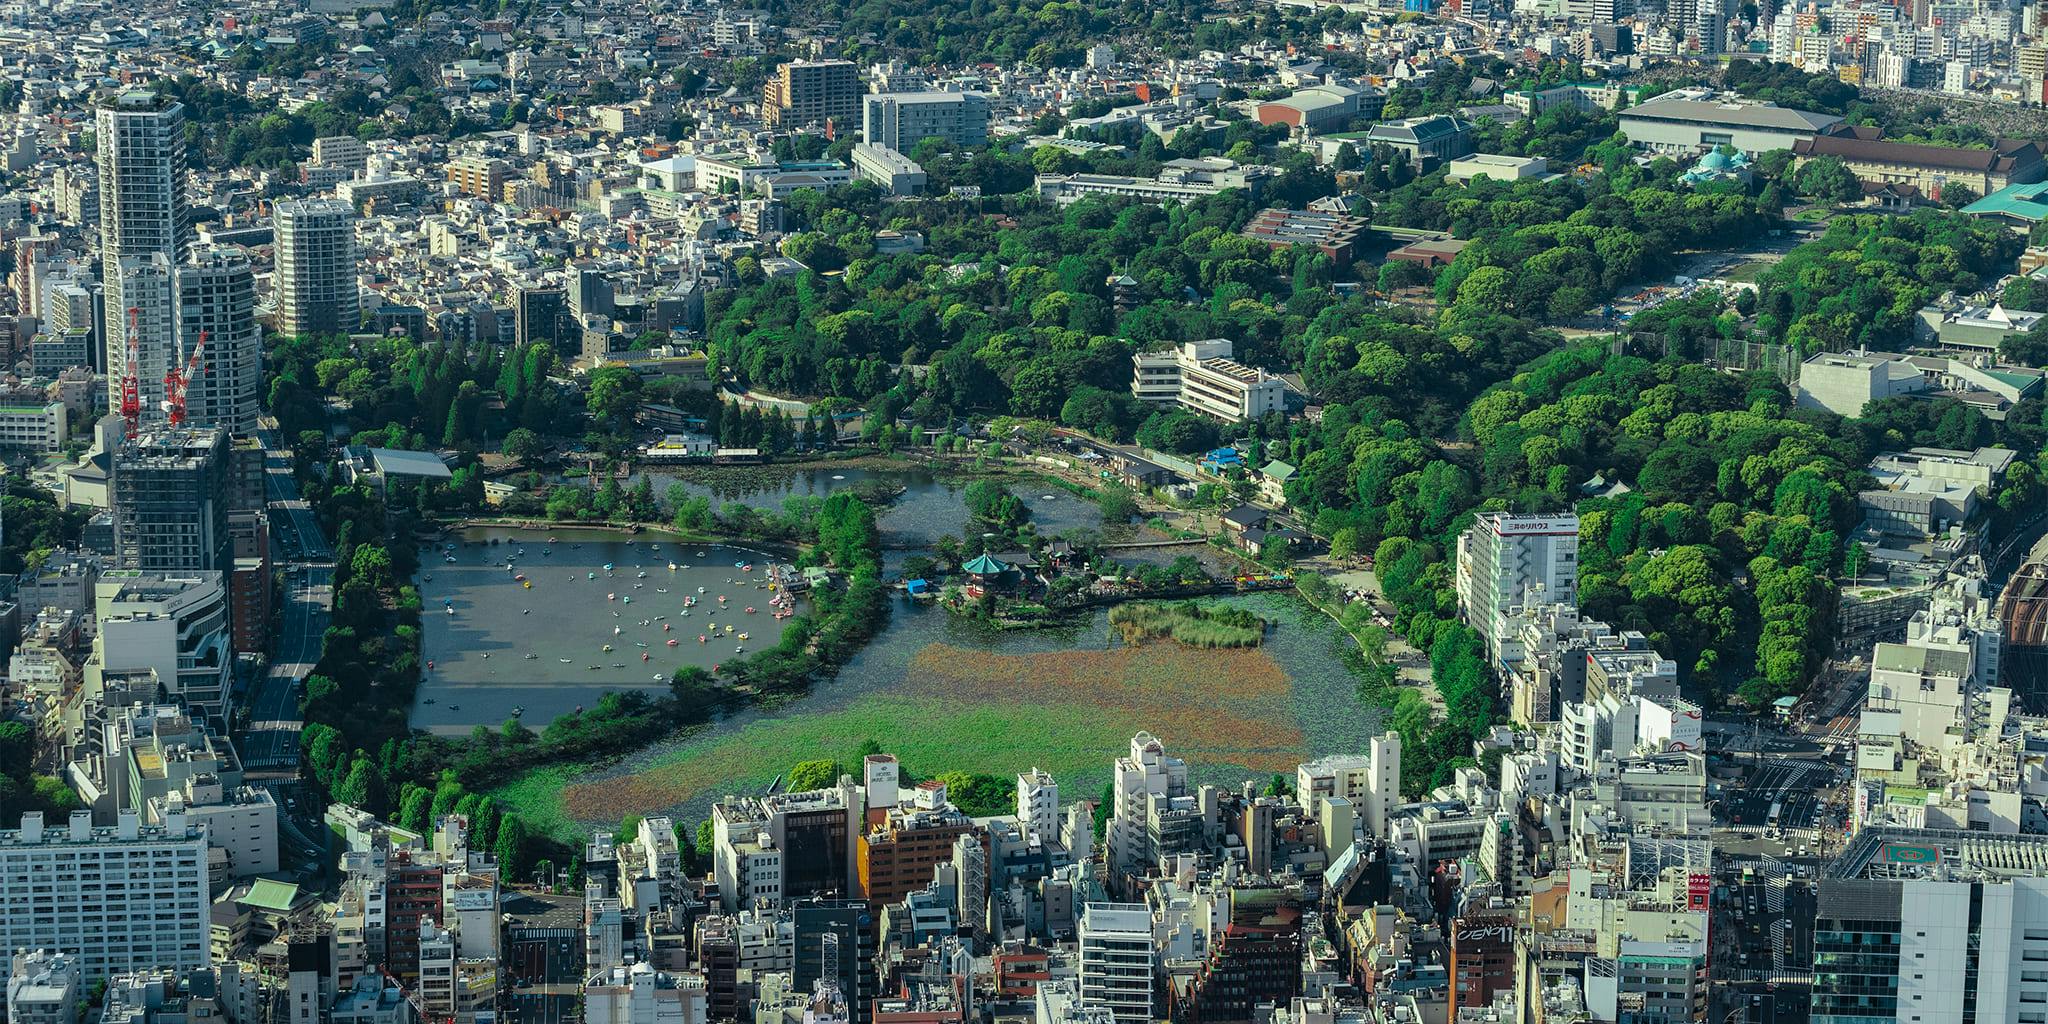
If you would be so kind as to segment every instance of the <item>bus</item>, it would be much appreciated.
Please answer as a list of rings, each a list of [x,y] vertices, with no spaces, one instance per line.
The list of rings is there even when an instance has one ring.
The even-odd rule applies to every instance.
[[[1773,804],[1770,809],[1767,819],[1767,826],[1774,828],[1779,827],[1781,815],[1783,808],[1783,800],[1776,800]]]

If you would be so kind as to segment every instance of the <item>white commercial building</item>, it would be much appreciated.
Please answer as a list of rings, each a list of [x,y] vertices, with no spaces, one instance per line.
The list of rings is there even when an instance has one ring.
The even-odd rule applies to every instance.
[[[315,333],[355,331],[361,324],[361,304],[357,281],[354,207],[342,200],[304,200],[278,203],[274,216],[276,246],[277,330],[287,336]]]
[[[1461,619],[1484,638],[1491,659],[1496,666],[1507,666],[1523,656],[1510,613],[1523,604],[1576,603],[1578,524],[1576,514],[1530,515],[1490,512],[1479,514],[1475,523],[1460,535],[1457,552],[1456,581]]]
[[[694,974],[677,975],[658,970],[648,963],[641,962],[626,966],[619,966],[589,979],[584,990],[584,1024],[703,1024],[708,1018],[708,992],[703,977]]]
[[[46,453],[61,450],[68,436],[67,410],[61,401],[38,402],[0,399],[0,431],[0,447],[18,449],[36,453]]]
[[[1817,1024],[1850,1024],[1870,1020],[1939,1022],[1992,1021],[2032,1024],[2048,1022],[2048,915],[2048,836],[1994,835],[1971,831],[1870,828],[1858,833],[1820,879],[1814,932],[1815,956],[1827,966],[1815,974],[1811,1019]]]
[[[1368,753],[1352,755],[1332,755],[1299,765],[1296,774],[1295,798],[1310,817],[1320,816],[1322,802],[1335,799],[1346,800],[1364,821],[1371,836],[1384,837],[1388,812],[1400,803],[1401,744],[1399,734],[1391,730],[1370,740]]]
[[[1234,345],[1228,338],[1188,342],[1172,349],[1133,354],[1132,395],[1141,401],[1159,405],[1177,405],[1199,413],[1234,422],[1260,418],[1271,412],[1286,411],[1288,386],[1281,378],[1233,360]]]
[[[96,612],[100,633],[86,674],[92,684],[109,671],[152,669],[171,695],[199,713],[223,715],[233,660],[229,627],[227,593],[219,576],[160,576],[129,570],[104,573],[96,587]]]
[[[1154,975],[1158,957],[1153,938],[1151,912],[1144,904],[1087,903],[1078,926],[1080,1006],[1105,1009],[1121,1024],[1152,1024],[1155,1018],[1153,1010]]]
[[[124,812],[115,826],[94,828],[90,811],[76,811],[65,826],[46,827],[41,811],[23,814],[19,830],[0,832],[0,941],[6,949],[59,949],[77,959],[80,984],[88,986],[115,973],[158,967],[187,971],[208,966],[210,954],[206,842],[203,828],[175,816],[161,826],[142,826],[137,816]]]

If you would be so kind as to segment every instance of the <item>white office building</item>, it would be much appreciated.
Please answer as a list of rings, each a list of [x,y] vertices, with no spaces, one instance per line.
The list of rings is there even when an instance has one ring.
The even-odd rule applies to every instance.
[[[1512,612],[1523,604],[1576,603],[1578,522],[1575,514],[1530,515],[1490,512],[1478,514],[1476,522],[1458,538],[1456,581],[1461,619],[1483,637],[1493,664],[1504,667],[1523,657]]]
[[[1389,812],[1400,803],[1401,743],[1399,733],[1390,730],[1371,739],[1366,754],[1332,755],[1299,765],[1296,774],[1295,799],[1311,817],[1320,817],[1324,801],[1345,800],[1366,825],[1370,835],[1384,837]]]
[[[36,401],[0,396],[0,448],[9,448],[38,453],[46,453],[60,450],[66,441],[68,424],[66,408],[61,401]]]
[[[9,949],[58,949],[77,959],[79,984],[88,986],[113,974],[157,967],[188,971],[209,965],[209,908],[205,830],[181,818],[145,828],[134,814],[123,813],[116,826],[95,828],[89,811],[76,811],[65,826],[46,827],[41,811],[23,814],[18,830],[0,832],[0,941]]]
[[[171,272],[190,243],[192,228],[183,183],[186,172],[183,104],[139,88],[107,97],[97,106],[96,155],[100,176],[100,245],[106,289],[104,341],[112,407],[118,408],[118,385],[126,365],[129,308],[138,308],[138,376],[145,410],[159,408],[174,339]],[[146,272],[126,272],[130,260],[161,259]]]
[[[2040,970],[2048,954],[2048,836],[1994,835],[1971,831],[1868,828],[1858,833],[1820,879],[1814,937],[1815,958],[1825,966],[1816,973],[1811,1018],[1816,1024],[1857,1024],[1871,1020],[1940,1022],[1977,1021],[2048,1024],[2048,975]]]
[[[262,335],[256,319],[254,276],[246,256],[236,247],[207,247],[196,251],[188,262],[177,269],[179,346],[176,355],[182,362],[198,352],[199,361],[187,378],[186,422],[194,426],[215,427],[236,433],[248,433],[256,427],[262,372]]]
[[[277,330],[286,336],[355,331],[361,324],[361,304],[358,290],[354,208],[346,201],[317,199],[278,203],[274,215],[276,246]]]
[[[1169,350],[1133,354],[1132,394],[1137,400],[1157,405],[1175,405],[1200,413],[1235,423],[1286,410],[1288,386],[1281,378],[1235,361],[1233,341],[1218,338],[1184,343]]]
[[[1154,944],[1150,909],[1142,904],[1087,903],[1078,926],[1080,1006],[1107,1009],[1120,1024],[1152,1024],[1154,976],[1159,957]]]
[[[104,573],[96,585],[95,604],[100,633],[86,673],[89,685],[97,685],[107,672],[151,669],[170,695],[197,713],[223,716],[234,657],[229,630],[227,594],[220,576],[169,576],[123,570]]]

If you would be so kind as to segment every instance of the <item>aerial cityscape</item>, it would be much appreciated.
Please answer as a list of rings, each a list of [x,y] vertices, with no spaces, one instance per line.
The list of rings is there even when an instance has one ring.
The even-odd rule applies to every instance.
[[[928,0],[568,0],[34,1],[0,11],[0,967],[7,1022],[43,1024],[2048,1024],[2048,23],[2034,0]]]

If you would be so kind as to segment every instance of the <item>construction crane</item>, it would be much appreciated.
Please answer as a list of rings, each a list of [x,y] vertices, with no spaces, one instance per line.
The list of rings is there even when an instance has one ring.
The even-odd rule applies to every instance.
[[[187,391],[191,378],[199,372],[209,335],[209,331],[201,330],[193,350],[182,364],[173,363],[164,375],[165,395],[164,405],[170,427],[182,426],[185,420]]]
[[[127,309],[128,323],[125,363],[120,381],[120,413],[125,423],[125,436],[131,440],[138,436],[141,403],[138,370],[140,365],[139,344],[139,308],[132,306]]]

